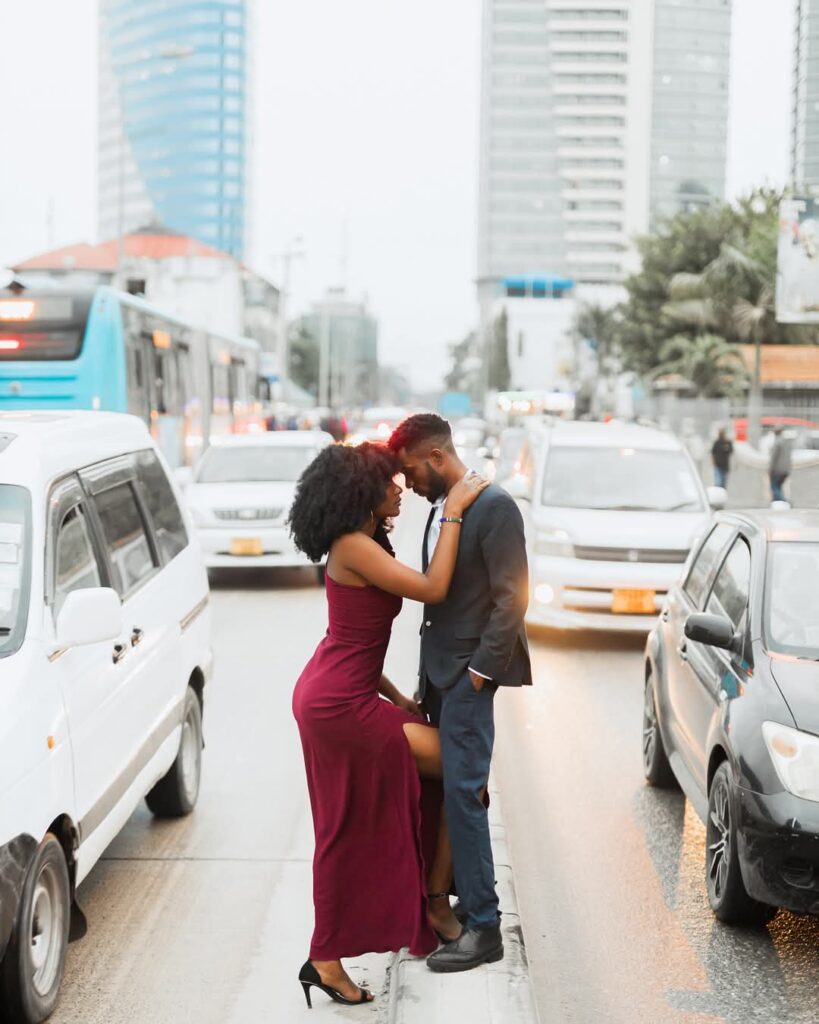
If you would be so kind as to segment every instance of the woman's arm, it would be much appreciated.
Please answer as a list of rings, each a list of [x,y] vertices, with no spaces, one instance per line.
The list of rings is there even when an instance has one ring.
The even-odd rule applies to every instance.
[[[392,594],[430,604],[440,603],[445,599],[454,571],[461,529],[460,523],[448,522],[441,524],[441,532],[431,562],[425,575],[396,560],[371,538],[362,532],[351,533],[339,539],[333,549],[334,557],[347,569],[357,574],[371,584]],[[464,511],[489,483],[483,477],[467,477],[454,486],[448,495],[443,511],[444,516],[461,518]]]
[[[403,710],[416,715],[421,716],[421,712],[420,708],[416,702],[404,696],[397,688],[386,676],[382,674],[379,686],[379,693],[392,703]]]

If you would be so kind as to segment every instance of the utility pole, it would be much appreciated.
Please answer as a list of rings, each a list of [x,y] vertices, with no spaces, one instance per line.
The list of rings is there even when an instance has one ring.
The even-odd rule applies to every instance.
[[[319,372],[319,387],[318,404],[322,407],[329,407],[330,351],[330,318],[327,300],[321,305],[320,323]]]

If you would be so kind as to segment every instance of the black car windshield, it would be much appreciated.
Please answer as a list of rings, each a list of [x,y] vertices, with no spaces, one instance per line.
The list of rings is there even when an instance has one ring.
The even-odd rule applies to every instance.
[[[769,550],[764,608],[765,625],[764,630],[766,647],[771,651],[819,661],[819,589],[816,582],[819,577],[819,543],[779,542],[771,544]]]
[[[694,512],[703,510],[701,492],[689,462],[680,451],[621,447],[585,447],[553,444],[548,450],[542,493],[542,503],[546,506],[584,509],[670,511]]]
[[[213,446],[204,455],[196,478],[198,483],[230,483],[253,482],[296,482],[318,452],[312,447],[292,446],[254,445],[238,445]]]
[[[29,491],[14,485],[0,484],[0,658],[11,654],[18,650],[24,639],[29,599],[31,550],[31,516]]]

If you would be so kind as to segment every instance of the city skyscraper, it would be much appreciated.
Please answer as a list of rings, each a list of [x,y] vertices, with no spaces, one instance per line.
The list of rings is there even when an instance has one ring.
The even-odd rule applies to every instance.
[[[249,0],[186,0],[172,4],[164,0],[100,0],[99,39],[99,72],[98,229],[103,240],[155,223],[202,241],[240,258],[246,249],[249,74]]]
[[[632,239],[664,217],[724,196],[726,167],[731,10],[728,0],[484,0],[479,205],[478,278],[483,317],[508,278],[545,282],[547,294],[552,280],[572,280],[579,286],[618,285],[636,262]]]
[[[794,76],[792,122],[791,173],[793,184],[798,188],[819,186],[819,4],[814,0],[796,0],[795,12]]]

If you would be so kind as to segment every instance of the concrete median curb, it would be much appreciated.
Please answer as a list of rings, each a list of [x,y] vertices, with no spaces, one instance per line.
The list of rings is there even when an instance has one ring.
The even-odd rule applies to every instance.
[[[491,796],[490,822],[500,904],[505,955],[502,961],[466,972],[454,974],[435,974],[427,968],[424,959],[411,957],[405,949],[392,958],[385,987],[388,993],[381,1019],[391,1024],[448,1024],[455,1020],[467,1020],[472,1024],[539,1024],[516,898],[513,876],[497,793],[493,789]]]

